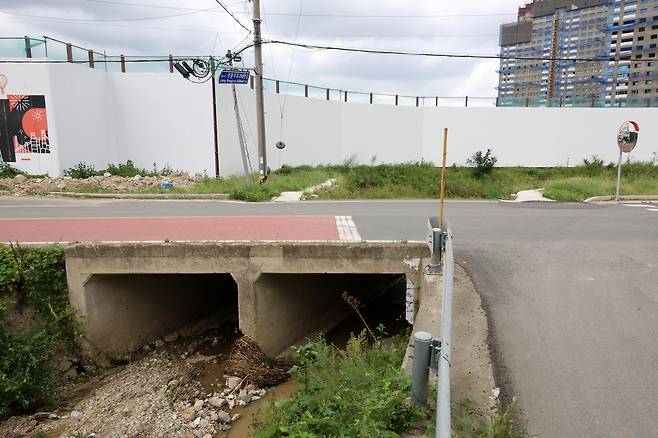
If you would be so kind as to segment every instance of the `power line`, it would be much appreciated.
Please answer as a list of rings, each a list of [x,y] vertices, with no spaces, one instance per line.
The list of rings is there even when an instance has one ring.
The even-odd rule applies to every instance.
[[[16,16],[30,18],[74,22],[114,22],[137,21],[143,21],[163,19],[171,18],[195,14],[203,12],[219,9],[216,7],[213,8],[196,10],[175,14],[157,16],[147,17],[123,18],[78,18],[60,17],[44,16],[0,10],[0,13]]]
[[[104,4],[124,6],[137,7],[145,7],[161,9],[176,10],[199,11],[203,11],[203,9],[175,6],[170,6],[150,4],[127,2],[108,0],[86,0],[87,2],[91,2]],[[238,4],[249,3],[246,0],[228,4],[227,6],[232,6]]]
[[[411,15],[399,14],[382,14],[378,15],[366,14],[341,14],[319,13],[307,13],[302,15],[303,17],[336,18],[384,18],[388,19],[395,18],[412,18],[416,19],[431,18],[448,18],[471,17],[509,16],[517,16],[517,13],[490,13],[468,14],[415,14]],[[288,16],[295,17],[299,15],[296,13],[272,12],[263,15],[270,16]]]
[[[517,12],[490,12],[492,13],[452,14],[417,14],[413,15],[405,14],[383,14],[379,15],[369,14],[351,14],[329,13],[308,13],[302,14],[302,17],[339,18],[444,18],[467,17],[513,16],[517,16]],[[201,9],[182,7],[147,4],[106,0],[85,0],[91,2],[126,6],[149,7],[154,8],[176,10],[201,11]],[[297,17],[299,13],[289,12],[272,12],[270,13],[264,12],[263,16],[286,16]],[[252,13],[246,12],[236,12],[235,15],[249,15]],[[235,4],[248,3],[247,1],[233,3]]]
[[[242,31],[218,31],[210,29],[198,28],[173,28],[158,26],[141,26],[119,25],[113,23],[101,22],[70,21],[69,19],[61,18],[26,17],[22,16],[15,18],[21,20],[33,20],[57,23],[64,22],[76,25],[87,25],[129,29],[150,30],[173,32],[179,32],[202,33],[214,34],[218,33],[227,35],[234,34],[242,35]],[[438,34],[415,34],[411,35],[397,34],[385,34],[381,35],[373,34],[316,34],[304,33],[297,36],[310,37],[361,38],[384,38],[388,39],[393,38],[438,38],[442,37],[459,38],[486,38],[497,37],[499,34],[450,34],[446,33]],[[291,37],[295,35],[294,33],[278,33],[277,31],[276,35],[282,37]],[[213,13],[217,9],[212,9],[208,11]],[[216,12],[221,12],[218,7]]]
[[[248,31],[251,35],[252,31],[252,30],[246,26],[237,18],[235,14],[228,9],[220,0],[215,0],[217,4],[219,4],[230,17],[236,22],[244,29]]]
[[[598,58],[565,58],[509,56],[501,55],[468,54],[450,53],[415,52],[392,50],[355,48],[336,46],[328,46],[311,44],[307,44],[277,40],[267,40],[262,43],[288,45],[286,46],[300,47],[310,49],[328,50],[346,52],[374,54],[396,55],[447,58],[478,59],[515,60],[532,61],[588,62],[601,62],[610,61],[609,58],[602,59]],[[655,61],[655,59],[634,59],[633,62],[648,62]]]
[[[548,61],[569,62],[607,62],[612,60],[608,58],[588,58],[534,57],[457,53],[416,52],[393,50],[360,48],[320,45],[293,42],[278,40],[263,40],[262,44],[276,44],[309,49],[338,51],[344,52],[374,54],[431,57],[461,59],[485,59],[508,60],[535,61],[550,62]],[[53,63],[66,63],[66,60],[39,59],[0,60],[0,63],[44,64]],[[143,58],[130,59],[126,55],[125,62],[169,62],[169,58],[150,57],[143,55],[135,55]],[[254,43],[250,43],[233,54],[239,54],[253,47]],[[645,58],[643,59],[633,59],[632,62],[655,62],[655,58]],[[187,57],[176,57],[180,59],[187,59],[202,58],[205,56],[191,56]],[[119,60],[108,60],[103,62],[122,62]],[[74,61],[74,63],[86,63],[89,61]]]

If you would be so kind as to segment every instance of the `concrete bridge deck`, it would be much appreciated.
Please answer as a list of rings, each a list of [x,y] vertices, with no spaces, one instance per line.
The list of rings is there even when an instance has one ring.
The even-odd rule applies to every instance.
[[[87,338],[94,351],[116,353],[138,348],[213,312],[223,309],[237,308],[240,331],[256,340],[268,354],[277,354],[310,332],[327,328],[343,319],[351,311],[341,298],[342,291],[364,300],[389,284],[395,276],[405,276],[414,284],[416,300],[422,296],[426,283],[423,269],[429,262],[429,251],[425,243],[378,242],[374,243],[324,242],[183,242],[161,243],[83,243],[70,246],[66,249],[66,263],[71,302],[81,316]]]

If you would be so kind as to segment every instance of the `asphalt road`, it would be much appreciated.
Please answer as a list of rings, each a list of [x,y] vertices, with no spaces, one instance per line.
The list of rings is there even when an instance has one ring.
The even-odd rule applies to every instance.
[[[454,202],[447,203],[446,213],[453,226],[457,260],[467,268],[483,299],[489,317],[498,379],[505,397],[517,396],[530,432],[547,437],[658,437],[658,232],[658,210],[640,206],[565,204],[502,204],[494,202]],[[437,203],[425,201],[313,202],[289,204],[249,204],[229,202],[157,201],[107,201],[0,199],[0,218],[217,216],[352,215],[363,239],[424,239],[426,217],[438,213]]]

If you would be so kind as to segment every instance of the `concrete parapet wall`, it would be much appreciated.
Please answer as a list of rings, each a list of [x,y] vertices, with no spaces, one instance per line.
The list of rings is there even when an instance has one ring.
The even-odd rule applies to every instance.
[[[185,276],[178,276],[175,281],[164,282],[156,277],[163,274],[230,274],[237,284],[240,331],[256,340],[267,353],[277,354],[304,335],[345,314],[345,308],[339,296],[342,292],[351,290],[357,295],[366,289],[363,285],[374,284],[356,274],[404,274],[418,287],[421,296],[423,267],[429,263],[429,251],[425,243],[378,242],[374,243],[320,242],[174,242],[170,243],[88,243],[69,246],[65,252],[71,303],[80,315],[89,341],[96,351],[119,352],[139,347],[196,318],[209,306],[222,305],[213,294],[221,294],[222,287],[214,287],[212,281],[198,290],[198,286],[184,287]]]

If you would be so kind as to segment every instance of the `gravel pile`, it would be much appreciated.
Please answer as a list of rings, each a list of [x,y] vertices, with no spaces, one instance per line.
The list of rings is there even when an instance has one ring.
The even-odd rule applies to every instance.
[[[158,437],[211,438],[217,433],[230,430],[232,423],[240,419],[241,409],[258,400],[266,394],[266,390],[258,388],[239,377],[225,375],[223,382],[212,385],[212,392],[205,391],[198,379],[209,362],[216,363],[218,356],[204,356],[197,349],[202,340],[190,341],[182,354],[180,348],[170,348],[159,341],[160,348],[146,347],[143,351],[143,357],[93,383],[93,390],[80,400],[53,412],[42,412],[30,416],[12,417],[0,426],[0,436],[4,438],[33,437],[40,431],[51,437]]]

